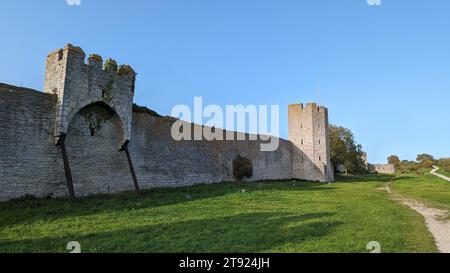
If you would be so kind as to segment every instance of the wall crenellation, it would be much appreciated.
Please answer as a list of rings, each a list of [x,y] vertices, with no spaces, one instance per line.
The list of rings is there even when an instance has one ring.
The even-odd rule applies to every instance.
[[[305,104],[301,103],[299,104],[295,104],[300,109],[304,110],[305,109],[309,109],[314,110],[318,112],[322,112],[327,111],[327,108],[323,106],[318,106],[317,103],[307,103]]]

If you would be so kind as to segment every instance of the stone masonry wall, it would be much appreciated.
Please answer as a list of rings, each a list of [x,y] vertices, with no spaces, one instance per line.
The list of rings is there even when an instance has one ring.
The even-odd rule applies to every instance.
[[[265,180],[272,179],[276,180],[292,178],[291,156],[291,143],[285,140],[281,140],[278,150],[271,152],[260,152],[260,141],[174,141],[171,136],[171,127],[174,119],[168,118],[158,118],[142,113],[133,113],[133,126],[132,139],[129,147],[140,185],[147,187],[185,186],[200,183],[210,183],[234,180],[232,172],[232,160],[239,155],[244,156],[252,160],[254,176],[248,181]]]
[[[293,177],[305,180],[327,182],[335,180],[331,166],[330,145],[328,134],[328,110],[324,107],[318,106],[314,103],[310,103],[305,105],[299,104],[289,105],[289,139],[292,143],[293,147],[292,157]]]
[[[247,139],[230,141],[175,141],[170,134],[174,118],[156,117],[144,112],[133,112],[133,101],[136,72],[128,65],[117,66],[116,62],[110,59],[103,64],[103,59],[98,55],[90,55],[86,64],[83,49],[68,45],[49,54],[47,58],[44,93],[0,83],[0,201],[31,195],[38,197],[54,196],[59,197],[69,196],[61,148],[66,147],[68,161],[72,175],[75,196],[126,191],[134,189],[132,176],[124,148],[128,147],[141,190],[156,187],[174,187],[234,180],[232,162],[239,156],[246,157],[252,161],[253,175],[248,181],[265,180],[300,179],[325,182],[334,180],[330,162],[328,131],[328,113],[326,108],[313,104],[289,106],[289,141],[280,139],[278,150],[271,152],[261,152],[260,146],[263,142],[259,140],[250,140],[249,135],[233,132],[221,132],[225,134],[235,134],[235,139]],[[201,126],[189,124],[195,128]]]
[[[6,200],[23,196],[27,194],[42,197],[53,194],[57,196],[65,196],[67,191],[63,165],[59,148],[53,143],[53,137],[56,96],[24,88],[0,84],[0,200]]]
[[[369,164],[369,171],[374,173],[385,174],[395,174],[396,172],[396,166],[393,164]]]
[[[291,153],[292,147],[290,141],[280,140],[279,149],[273,152],[260,152],[260,141],[174,141],[171,136],[170,129],[174,120],[170,118],[151,116],[145,113],[133,112],[131,141],[129,147],[140,187],[144,189],[155,187],[174,187],[234,180],[232,173],[232,160],[239,155],[252,159],[254,175],[249,181],[272,179],[292,179]],[[40,197],[67,197],[68,193],[61,153],[61,148],[54,143],[54,121],[57,104],[56,96],[28,89],[0,84],[0,151],[0,200],[4,201],[29,195]],[[132,178],[126,158],[125,152],[118,150],[116,144],[121,135],[121,121],[116,113],[105,104],[99,102],[86,107],[74,116],[68,127],[66,146],[73,178],[76,196],[134,190]],[[89,127],[89,112],[102,117],[103,123],[92,133]]]
[[[122,136],[118,140],[117,146],[120,147],[131,137],[131,116],[134,92],[134,84],[136,73],[128,66],[124,66],[118,67],[115,61],[110,59],[107,61],[108,65],[103,68],[103,61],[101,56],[93,54],[88,58],[88,64],[85,63],[85,54],[81,48],[73,46],[69,44],[63,49],[59,49],[49,54],[47,58],[46,67],[46,78],[44,92],[57,95],[57,100],[55,122],[55,142],[57,142],[60,136],[67,133],[69,123],[79,110],[88,105],[99,101],[104,103],[113,108],[121,120]]]

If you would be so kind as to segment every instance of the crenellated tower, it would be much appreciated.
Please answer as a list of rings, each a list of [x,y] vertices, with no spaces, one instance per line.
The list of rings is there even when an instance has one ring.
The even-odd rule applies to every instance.
[[[87,106],[94,103],[102,103],[112,109],[120,118],[122,125],[122,134],[120,143],[118,143],[119,149],[130,140],[133,102],[136,73],[130,66],[126,65],[118,66],[114,60],[108,59],[103,65],[103,60],[101,56],[94,54],[90,55],[86,64],[85,61],[85,53],[81,48],[68,44],[62,49],[58,49],[50,53],[47,58],[46,65],[46,74],[44,92],[57,95],[57,99],[55,127],[55,143],[59,142],[61,137],[67,134],[69,124],[74,115]]]
[[[334,180],[334,176],[331,165],[331,157],[328,120],[328,111],[326,107],[318,106],[314,103],[309,103],[305,105],[299,104],[289,105],[288,109],[289,131],[289,139],[293,144],[292,158],[293,178],[311,181],[330,182]]]

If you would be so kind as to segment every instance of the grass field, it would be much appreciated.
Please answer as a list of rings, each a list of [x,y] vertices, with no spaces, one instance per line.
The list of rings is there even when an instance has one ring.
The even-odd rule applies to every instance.
[[[409,197],[434,207],[439,207],[450,210],[450,183],[431,174],[430,174],[428,170],[418,173],[420,174],[413,173],[397,177],[396,182],[392,184],[392,188],[398,193],[406,197]]]
[[[450,177],[450,171],[447,170],[441,167],[437,172],[438,173],[439,173],[448,177]]]
[[[440,205],[448,205],[450,184],[446,186],[438,181],[427,182],[432,176],[404,176],[397,178],[393,176],[369,175],[358,177],[343,177],[333,184],[325,184],[291,181],[281,182],[235,183],[225,183],[213,185],[203,185],[174,189],[158,189],[147,191],[140,196],[128,193],[111,196],[95,196],[72,201],[60,199],[52,200],[25,200],[0,203],[0,252],[68,252],[65,245],[70,241],[79,241],[83,252],[303,252],[368,252],[366,245],[371,241],[380,241],[383,252],[437,252],[431,233],[426,230],[423,218],[415,212],[391,199],[383,187],[392,182],[395,190],[404,194],[433,201]]]

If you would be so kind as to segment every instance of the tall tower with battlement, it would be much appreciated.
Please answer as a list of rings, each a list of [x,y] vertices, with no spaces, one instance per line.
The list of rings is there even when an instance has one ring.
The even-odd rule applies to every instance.
[[[76,123],[76,117],[82,116],[91,133],[91,137],[95,136],[95,130],[100,131],[103,125],[111,120],[110,112],[118,116],[116,138],[110,138],[116,140],[110,145],[116,145],[117,150],[108,154],[109,159],[113,158],[120,162],[124,161],[126,157],[120,156],[120,151],[125,151],[136,191],[140,191],[130,155],[128,149],[128,144],[131,138],[133,106],[133,102],[136,74],[131,66],[125,65],[118,66],[114,60],[108,59],[104,64],[101,56],[94,54],[90,55],[86,64],[85,61],[85,53],[81,48],[68,44],[62,49],[57,49],[48,55],[46,63],[46,74],[44,92],[57,96],[54,130],[54,140],[61,150],[69,193],[71,198],[75,198],[75,191],[77,183],[73,183],[72,172],[69,162],[69,158],[66,146],[66,137],[73,122]],[[87,145],[87,139],[78,139],[77,146]],[[106,108],[107,112],[93,110],[97,105]],[[83,153],[86,154],[95,154],[93,146]],[[108,141],[103,137],[103,142],[99,142],[98,146]],[[107,180],[105,185],[109,185]]]
[[[130,66],[126,65],[118,66],[114,60],[108,59],[103,65],[103,60],[101,56],[94,54],[90,55],[86,64],[85,61],[85,53],[81,48],[68,44],[62,49],[58,49],[50,53],[47,58],[46,65],[46,74],[44,91],[57,96],[55,127],[54,135],[56,144],[60,141],[61,137],[67,134],[69,124],[72,119],[80,110],[89,105],[96,103],[101,103],[111,109],[119,116],[122,126],[122,133],[118,147],[120,148],[130,140],[134,91],[136,73]]]
[[[289,105],[288,110],[289,134],[289,139],[292,143],[292,160],[293,178],[311,181],[329,182],[334,181],[334,176],[331,164],[331,157],[328,121],[328,111],[326,107],[318,106],[314,103],[309,103],[305,105],[299,104]]]

